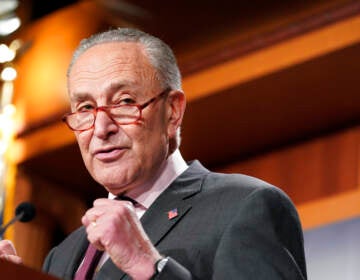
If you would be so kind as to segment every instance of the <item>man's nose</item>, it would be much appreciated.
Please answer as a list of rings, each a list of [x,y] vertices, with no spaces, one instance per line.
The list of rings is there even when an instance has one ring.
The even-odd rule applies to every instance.
[[[119,125],[113,120],[111,116],[107,111],[103,110],[98,110],[96,116],[94,126],[94,135],[98,137],[103,139],[109,137],[109,135],[113,134],[117,132],[119,128]]]

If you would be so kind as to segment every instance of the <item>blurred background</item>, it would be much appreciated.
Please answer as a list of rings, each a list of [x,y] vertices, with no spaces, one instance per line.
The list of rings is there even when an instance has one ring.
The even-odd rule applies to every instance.
[[[309,279],[360,279],[360,270],[356,262],[360,256],[360,183],[359,164],[360,158],[359,139],[360,96],[359,89],[360,57],[360,1],[339,0],[219,1],[146,1],[138,0],[30,1],[0,0],[0,206],[1,218],[5,222],[13,217],[16,205],[25,200],[35,204],[38,213],[34,221],[26,224],[17,224],[7,232],[7,238],[13,240],[26,265],[39,270],[47,252],[80,224],[80,218],[95,197],[107,196],[103,189],[92,180],[84,167],[74,136],[61,121],[61,116],[69,110],[66,89],[66,70],[73,51],[81,39],[93,33],[121,26],[137,27],[161,38],[174,49],[183,77],[183,86],[188,102],[182,133],[181,150],[186,160],[198,159],[212,171],[243,173],[261,178],[283,189],[296,204],[304,229]]]

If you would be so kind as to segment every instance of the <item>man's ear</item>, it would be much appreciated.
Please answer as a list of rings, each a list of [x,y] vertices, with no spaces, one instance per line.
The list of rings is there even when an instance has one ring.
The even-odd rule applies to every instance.
[[[183,92],[178,90],[172,90],[168,95],[167,101],[168,107],[167,106],[168,128],[168,136],[173,139],[176,135],[176,131],[181,125],[184,113],[185,112],[186,102],[185,96]]]

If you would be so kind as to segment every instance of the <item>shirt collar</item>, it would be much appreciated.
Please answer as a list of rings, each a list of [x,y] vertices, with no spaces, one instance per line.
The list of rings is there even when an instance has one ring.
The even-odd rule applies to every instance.
[[[148,209],[151,205],[162,192],[182,173],[188,168],[188,166],[182,157],[180,152],[177,148],[167,159],[159,174],[155,179],[152,186],[148,187],[140,186],[127,192],[126,195],[137,201],[141,205]],[[109,193],[109,198],[111,199],[115,198],[114,194]]]

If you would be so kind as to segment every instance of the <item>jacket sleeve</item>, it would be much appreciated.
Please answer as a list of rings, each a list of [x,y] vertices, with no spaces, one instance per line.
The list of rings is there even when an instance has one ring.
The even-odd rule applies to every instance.
[[[42,271],[45,273],[48,273],[49,272],[49,268],[51,264],[52,257],[54,253],[54,252],[56,249],[56,247],[54,247],[48,254],[45,259],[42,267]]]
[[[266,279],[283,279],[302,280],[306,279],[306,271],[303,242],[303,235],[299,219],[296,210],[289,198],[280,190],[274,187],[265,187],[254,192],[247,197],[241,204],[232,221],[225,230],[218,247],[214,261],[213,279],[238,279],[255,280]]]
[[[163,270],[159,275],[154,278],[154,280],[170,280],[168,279],[175,280],[188,280],[193,279],[191,274],[186,268],[182,266],[173,259],[169,257],[169,260]]]

